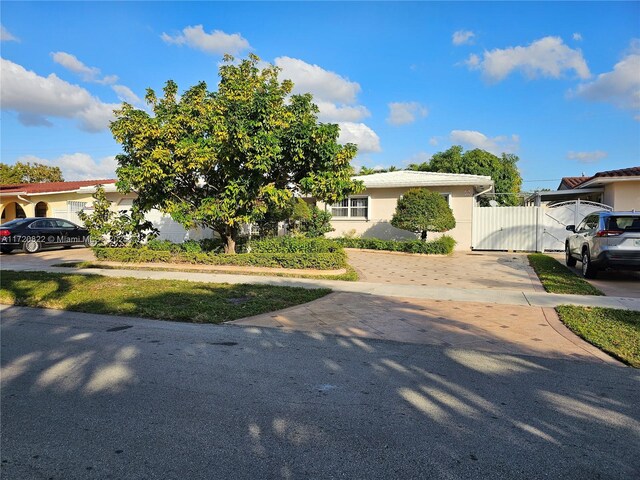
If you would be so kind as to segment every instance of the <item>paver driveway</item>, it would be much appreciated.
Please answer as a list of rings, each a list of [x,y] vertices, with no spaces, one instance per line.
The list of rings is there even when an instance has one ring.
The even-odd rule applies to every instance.
[[[550,358],[571,358],[616,363],[609,357],[576,336],[559,321],[554,309],[526,306],[390,297],[341,292],[304,305],[231,322],[235,325],[278,328],[362,338],[373,338],[492,352],[533,355]],[[451,256],[431,256],[348,250],[349,262],[358,272],[362,281],[377,283],[415,285],[416,291],[431,287],[470,289],[538,291],[542,288],[525,255],[500,253],[472,254],[458,253]]]
[[[276,328],[325,334],[332,334],[364,339],[379,339],[465,349],[504,354],[519,354],[550,358],[569,358],[600,362],[617,363],[605,354],[576,336],[559,321],[554,309],[536,307],[418,299],[412,298],[385,297],[354,293],[338,292],[309,303],[287,309],[229,322],[233,325]]]
[[[541,290],[540,284],[535,274],[529,265],[525,254],[518,254],[487,252],[457,252],[450,256],[407,254],[354,250],[349,248],[348,253],[349,262],[358,272],[361,280],[367,282],[401,284],[468,289],[488,288],[493,289],[515,289],[527,291]]]

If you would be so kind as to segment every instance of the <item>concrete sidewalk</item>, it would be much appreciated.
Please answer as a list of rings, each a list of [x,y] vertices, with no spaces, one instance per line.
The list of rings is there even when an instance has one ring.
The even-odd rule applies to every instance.
[[[461,289],[453,287],[442,287],[343,281],[260,276],[167,271],[134,270],[118,269],[75,269],[60,267],[32,266],[21,268],[12,266],[12,270],[31,271],[42,271],[56,273],[95,275],[148,279],[178,280],[209,283],[250,284],[260,284],[309,288],[329,288],[336,292],[358,293],[390,297],[396,297],[432,300],[441,300],[541,307],[553,307],[566,304],[583,306],[604,307],[640,311],[640,298],[555,294],[530,290],[504,289]]]

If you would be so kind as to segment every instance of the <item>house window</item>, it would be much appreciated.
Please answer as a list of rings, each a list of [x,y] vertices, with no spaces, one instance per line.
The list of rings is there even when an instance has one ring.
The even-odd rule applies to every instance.
[[[451,206],[451,194],[449,193],[441,193],[441,194],[446,201],[449,206]]]
[[[369,215],[369,197],[350,197],[331,206],[331,212],[333,217],[340,218],[347,218],[368,219]]]
[[[335,204],[331,206],[331,212],[333,217],[342,217],[347,218],[349,215],[349,199],[345,199],[340,202]]]

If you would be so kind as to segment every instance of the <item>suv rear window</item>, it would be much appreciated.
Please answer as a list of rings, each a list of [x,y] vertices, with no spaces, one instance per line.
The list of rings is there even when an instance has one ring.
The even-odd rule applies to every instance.
[[[640,232],[640,215],[636,216],[612,216],[608,217],[607,222],[607,230],[628,231],[636,232]]]

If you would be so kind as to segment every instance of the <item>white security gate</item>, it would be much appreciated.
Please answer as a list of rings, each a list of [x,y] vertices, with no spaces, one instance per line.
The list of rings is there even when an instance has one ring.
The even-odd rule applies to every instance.
[[[586,216],[592,212],[606,210],[613,210],[610,206],[594,202],[576,200],[564,202],[544,207],[544,230],[543,243],[542,247],[543,251],[551,250],[564,251],[566,237],[571,233],[566,230],[566,225],[576,225]]]
[[[480,250],[515,250],[536,251],[539,242],[538,237],[541,233],[538,228],[540,211],[538,207],[474,207],[473,212],[473,220],[472,224],[473,232],[472,248]]]
[[[602,210],[612,210],[609,206],[597,203],[577,200],[549,206],[503,207],[474,207],[473,211],[472,232],[472,250],[509,250],[530,251],[563,250],[565,240],[568,234],[565,227],[570,224],[576,225],[589,213]]]

